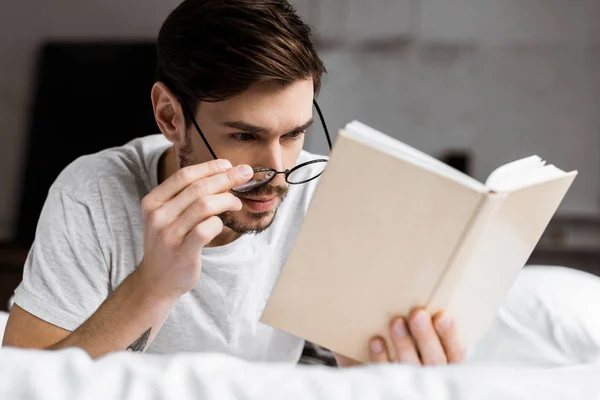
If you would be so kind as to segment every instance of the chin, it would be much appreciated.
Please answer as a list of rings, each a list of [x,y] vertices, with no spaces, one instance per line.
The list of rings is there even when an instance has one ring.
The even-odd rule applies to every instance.
[[[220,216],[223,221],[224,226],[240,234],[258,234],[269,228],[275,218],[277,210],[258,213],[250,212],[243,210],[233,213],[226,213]]]

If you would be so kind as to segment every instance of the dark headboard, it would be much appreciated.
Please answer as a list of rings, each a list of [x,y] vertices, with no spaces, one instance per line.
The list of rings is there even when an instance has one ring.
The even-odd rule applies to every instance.
[[[126,143],[133,138],[159,132],[153,116],[149,91],[156,78],[156,51],[154,42],[51,42],[43,45],[40,49],[29,123],[24,172],[21,182],[21,189],[14,242],[27,248],[33,240],[38,219],[49,188],[62,169],[79,156]]]

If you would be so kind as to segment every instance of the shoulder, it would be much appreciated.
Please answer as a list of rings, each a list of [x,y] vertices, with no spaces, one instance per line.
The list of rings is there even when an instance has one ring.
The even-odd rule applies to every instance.
[[[58,190],[69,194],[74,197],[84,199],[92,193],[100,191],[103,182],[109,183],[109,187],[116,189],[119,187],[126,188],[131,186],[146,187],[150,190],[153,176],[160,154],[171,145],[162,135],[152,135],[135,139],[121,146],[106,149],[100,152],[79,157],[67,166],[59,175],[53,184],[51,190]]]

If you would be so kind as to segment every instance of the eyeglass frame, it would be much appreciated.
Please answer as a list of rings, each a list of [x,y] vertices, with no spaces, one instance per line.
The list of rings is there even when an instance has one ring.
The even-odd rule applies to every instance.
[[[319,159],[315,160],[310,160],[296,166],[291,169],[287,169],[283,171],[278,171],[273,168],[252,169],[254,174],[262,172],[272,171],[274,174],[269,180],[264,182],[260,187],[264,186],[273,180],[278,174],[285,174],[285,181],[289,184],[295,185],[296,184],[303,184],[311,181],[319,177],[323,172],[309,179],[299,182],[288,182],[288,176],[297,170],[303,167],[320,162],[328,163],[328,159]],[[216,155],[196,121],[193,115],[185,102],[179,97],[177,98],[183,109],[184,113],[188,114],[191,119],[194,126],[201,137],[204,143],[214,159],[219,159]],[[330,153],[332,149],[332,144],[326,123],[321,110],[315,98],[313,100],[313,104],[318,114],[326,136]]]

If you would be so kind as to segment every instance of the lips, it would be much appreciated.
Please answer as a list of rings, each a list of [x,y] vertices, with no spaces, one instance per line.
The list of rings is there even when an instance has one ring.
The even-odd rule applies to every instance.
[[[270,201],[276,199],[276,197],[268,197],[256,198],[244,197],[243,200],[247,200],[259,202],[265,202]]]
[[[269,198],[241,198],[241,200],[245,206],[254,212],[261,213],[270,211],[274,210],[277,204],[277,197],[273,197]]]

